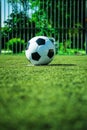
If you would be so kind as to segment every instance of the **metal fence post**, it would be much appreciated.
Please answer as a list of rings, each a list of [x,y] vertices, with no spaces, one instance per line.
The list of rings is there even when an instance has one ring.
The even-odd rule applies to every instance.
[[[0,1],[0,55],[1,53],[1,0]]]
[[[87,53],[87,0],[86,0],[85,9],[85,43],[86,55]]]

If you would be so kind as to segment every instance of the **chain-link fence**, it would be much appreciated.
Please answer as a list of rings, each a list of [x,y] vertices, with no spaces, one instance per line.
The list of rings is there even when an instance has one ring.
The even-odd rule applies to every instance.
[[[86,54],[87,52],[87,23],[87,1],[85,0],[17,0],[0,0],[0,53],[16,53],[23,52],[25,49],[28,40],[35,36],[40,35],[44,35],[46,36],[55,38],[56,44],[58,47],[58,52],[56,53],[63,54]]]

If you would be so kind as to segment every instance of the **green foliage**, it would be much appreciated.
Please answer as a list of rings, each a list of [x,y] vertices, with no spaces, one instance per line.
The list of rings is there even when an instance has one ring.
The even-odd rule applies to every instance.
[[[66,50],[69,49],[71,46],[71,42],[72,44],[71,40],[64,40],[64,42],[59,43],[59,50],[63,52],[63,53],[68,51]]]
[[[22,52],[22,51],[24,48],[25,41],[19,38],[14,38],[10,39],[6,44],[8,46],[6,47],[12,50],[14,54],[15,53],[19,53]]]
[[[22,10],[21,12],[15,13],[11,13],[9,17],[11,19],[8,19],[4,22],[6,26],[12,29],[13,31],[20,27],[20,29],[21,29],[27,26],[28,28],[29,24],[29,18]]]
[[[86,54],[85,50],[83,50],[78,48],[74,49],[76,48],[71,48],[71,44],[72,44],[71,40],[68,40],[60,43],[56,43],[58,44],[58,54],[63,55],[85,55]]]
[[[11,39],[14,37],[20,37],[22,40],[25,36],[25,39],[24,39],[27,43],[27,39],[37,35],[45,35],[49,37],[55,37],[55,39],[61,41],[61,42],[59,45],[59,49],[62,54],[65,53],[63,54],[69,53],[71,42],[72,44],[71,40],[66,40],[66,32],[67,34],[67,38],[71,39],[79,39],[78,40],[79,47],[81,46],[80,37],[81,35],[80,33],[83,33],[81,29],[83,28],[84,23],[85,22],[80,19],[78,23],[77,20],[77,14],[76,12],[74,16],[73,13],[73,8],[74,6],[74,10],[78,4],[79,3],[72,0],[71,0],[69,4],[68,3],[67,1],[57,0],[8,0],[8,1],[12,6],[12,12],[9,16],[7,20],[5,22],[5,27],[1,29],[2,37],[3,44],[8,41],[8,38]],[[24,9],[20,11],[19,10],[19,5],[20,3],[20,8]],[[33,13],[29,14],[29,8]],[[65,40],[62,44],[62,40],[64,38]],[[75,45],[76,47],[77,42],[77,40],[76,41]],[[4,44],[2,47],[5,46]],[[86,2],[82,3],[85,4],[85,3]],[[3,39],[7,38],[6,39],[6,40]],[[70,27],[69,29],[67,28]],[[84,36],[83,39],[84,41]]]
[[[37,30],[36,33],[36,35],[45,35],[49,37],[50,36],[55,33],[55,29],[53,28],[51,24],[47,18],[47,16],[46,11],[45,13],[43,9],[41,10],[39,10],[35,12],[32,16],[31,21],[35,22],[35,26]]]
[[[13,3],[21,3],[22,7],[23,7],[23,11],[21,12],[15,11],[16,9],[17,4],[16,4],[12,7],[14,8],[12,14],[10,14],[9,18],[11,19],[7,19],[5,22],[6,25],[12,27],[14,30],[15,26],[16,28],[18,27],[22,28],[22,27],[26,28],[25,27],[29,28],[29,24],[30,24],[29,22],[31,22],[31,23],[30,27],[31,25],[32,27],[33,23],[35,23],[36,35],[45,35],[49,36],[55,33],[55,29],[53,28],[51,23],[50,23],[48,19],[47,12],[42,8],[41,7],[41,1],[35,0],[29,0],[31,1],[27,0],[28,1],[24,0],[25,1],[21,0],[14,0]],[[35,12],[31,15],[33,16],[29,18],[28,13],[27,15],[27,10],[29,9],[33,9],[31,10]],[[10,0],[7,1],[10,2],[12,5],[12,1]]]
[[[2,45],[3,50],[7,41],[8,43],[8,39],[9,40],[15,37],[17,38],[21,37],[20,38],[25,40],[26,43],[28,39],[27,36],[27,34],[30,38],[31,32],[34,33],[35,33],[35,30],[32,31],[30,28],[32,24],[33,28],[34,26],[35,28],[35,24],[33,21],[31,24],[31,22],[28,16],[22,11],[17,13],[12,12],[9,17],[4,23],[5,23],[5,26],[1,28],[2,42],[3,40]]]
[[[61,50],[58,51],[58,54],[61,55],[86,55],[86,54],[85,50],[80,49],[76,48],[78,49],[67,49],[67,51],[65,52]]]
[[[0,55],[0,130],[87,130],[87,56],[56,56],[52,62],[47,66],[32,66],[27,60],[25,56],[26,55]]]
[[[2,38],[3,37],[7,37],[10,32],[12,32],[12,29],[7,26],[3,27],[2,27],[0,31],[1,31]]]

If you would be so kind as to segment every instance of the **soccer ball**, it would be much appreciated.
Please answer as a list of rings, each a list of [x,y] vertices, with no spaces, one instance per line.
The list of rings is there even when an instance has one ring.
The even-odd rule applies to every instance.
[[[52,40],[49,38],[45,36],[35,36],[37,37],[33,37],[30,41],[28,41],[27,47],[25,53],[26,56],[29,61],[34,65],[46,65],[50,63],[53,59],[55,54],[55,46],[53,40]]]

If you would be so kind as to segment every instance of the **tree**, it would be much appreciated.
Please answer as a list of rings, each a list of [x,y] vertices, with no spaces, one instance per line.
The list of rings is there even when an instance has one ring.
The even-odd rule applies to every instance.
[[[2,32],[3,36],[8,37],[8,35],[10,39],[13,37],[20,37],[25,39],[25,41],[27,41],[29,37],[30,38],[36,35],[45,35],[50,36],[50,33],[54,33],[54,29],[52,28],[51,24],[48,20],[46,13],[42,8],[41,10],[41,3],[37,0],[8,0],[8,4],[9,2],[12,6],[12,12],[9,16],[9,18],[3,23],[5,23],[5,27],[2,30]],[[22,9],[23,8],[20,12],[19,8],[19,3]],[[34,12],[29,14],[29,8],[32,12]]]
[[[32,34],[36,31],[33,30],[32,32],[31,25],[32,25],[34,29],[35,27],[35,23],[33,22],[31,23],[29,15],[27,15],[27,11],[29,7],[29,3],[27,6],[28,0],[27,0],[25,4],[24,1],[20,0],[21,1],[15,0],[8,0],[8,2],[12,4],[12,12],[9,16],[9,17],[5,22],[4,20],[5,26],[1,28],[2,40],[2,48],[5,48],[5,43],[9,41],[7,40],[17,37],[25,40],[26,43],[29,39],[30,36],[31,38],[31,32]],[[19,10],[18,4],[20,1],[22,6],[23,4],[23,9],[21,10]]]

